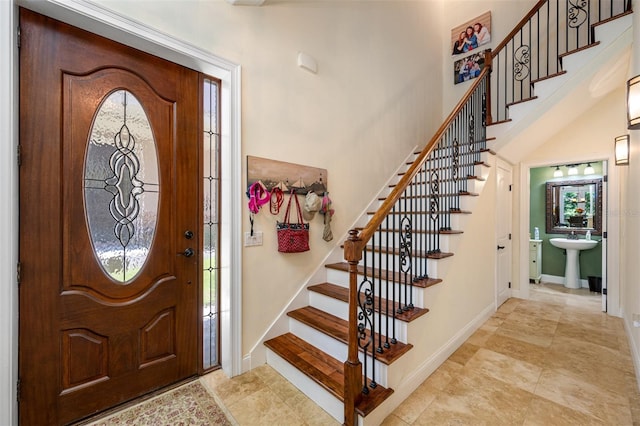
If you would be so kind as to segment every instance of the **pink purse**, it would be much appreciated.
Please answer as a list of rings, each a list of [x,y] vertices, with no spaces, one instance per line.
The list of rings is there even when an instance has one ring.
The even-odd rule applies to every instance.
[[[277,222],[276,227],[277,231],[278,251],[284,253],[293,253],[304,252],[310,250],[309,243],[309,223],[305,224],[303,218],[297,195],[292,190],[286,210],[283,222]],[[290,209],[292,199],[295,199],[298,216],[298,223],[290,223]]]

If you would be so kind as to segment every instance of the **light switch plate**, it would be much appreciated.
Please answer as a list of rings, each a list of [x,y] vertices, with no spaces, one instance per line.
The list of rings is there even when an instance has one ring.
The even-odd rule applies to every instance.
[[[245,232],[244,245],[246,247],[256,246],[260,246],[263,245],[263,232],[261,231],[254,231],[253,236],[252,236],[250,232]]]

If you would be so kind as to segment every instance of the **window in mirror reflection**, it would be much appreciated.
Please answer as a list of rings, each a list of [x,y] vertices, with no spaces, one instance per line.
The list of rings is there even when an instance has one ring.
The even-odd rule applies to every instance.
[[[595,185],[583,185],[579,186],[560,186],[560,203],[558,207],[558,215],[556,216],[558,220],[558,226],[581,227],[593,228],[593,218],[595,214],[592,202],[594,198]]]

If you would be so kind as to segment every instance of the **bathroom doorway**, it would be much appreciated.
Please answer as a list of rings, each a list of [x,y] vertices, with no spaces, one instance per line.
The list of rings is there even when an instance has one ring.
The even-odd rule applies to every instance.
[[[523,234],[521,264],[525,278],[521,289],[522,297],[530,298],[530,286],[538,286],[543,283],[542,290],[555,288],[559,291],[590,294],[600,300],[601,310],[605,312],[609,311],[607,304],[607,212],[608,198],[607,189],[608,161],[604,160],[595,161],[563,162],[523,168],[522,172],[528,184],[523,186],[521,196],[527,199],[528,211],[523,210],[522,228],[527,229]],[[553,238],[566,238],[591,239],[597,241],[594,248],[578,251],[578,285],[567,284],[574,289],[565,288],[565,275],[567,267],[567,250],[556,247],[549,241]]]

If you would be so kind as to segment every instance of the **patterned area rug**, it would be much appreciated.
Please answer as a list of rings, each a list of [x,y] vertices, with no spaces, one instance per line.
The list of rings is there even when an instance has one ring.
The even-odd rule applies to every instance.
[[[217,404],[215,399],[199,381],[194,381],[146,401],[90,424],[94,426],[129,425],[200,425],[204,426],[215,425],[226,425],[231,426],[237,423],[229,419],[222,408]]]

